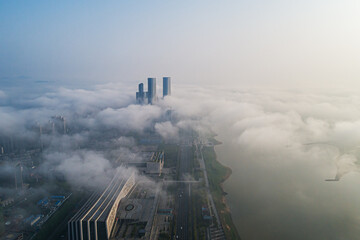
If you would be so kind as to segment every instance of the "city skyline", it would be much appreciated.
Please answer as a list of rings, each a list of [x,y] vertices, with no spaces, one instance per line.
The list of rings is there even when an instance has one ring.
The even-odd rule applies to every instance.
[[[155,103],[158,99],[157,92],[156,78],[148,78],[148,91],[144,93],[144,84],[139,82],[138,86],[138,90],[136,93],[136,102],[140,104],[145,104],[143,103],[151,104]],[[163,98],[171,95],[171,78],[169,77],[163,77]],[[146,99],[147,101],[144,100]]]
[[[62,84],[85,83],[99,84],[110,82],[125,82],[134,83],[146,76],[176,76],[177,83],[186,84],[229,85],[239,87],[254,86],[258,87],[299,88],[343,88],[352,89],[359,88],[360,48],[358,44],[360,37],[358,29],[360,6],[357,0],[333,1],[320,0],[290,1],[226,1],[222,4],[212,1],[181,2],[149,1],[132,2],[128,1],[111,1],[107,4],[94,1],[87,3],[85,8],[81,3],[75,4],[71,1],[52,3],[37,0],[32,2],[0,1],[0,36],[0,54],[0,78],[1,82],[18,80],[23,82],[48,81]]]

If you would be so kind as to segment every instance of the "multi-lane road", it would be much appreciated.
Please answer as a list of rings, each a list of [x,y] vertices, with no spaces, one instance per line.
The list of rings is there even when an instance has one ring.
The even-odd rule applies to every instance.
[[[176,228],[176,232],[175,239],[186,240],[191,239],[190,234],[189,228],[190,204],[190,183],[182,182],[177,183],[178,188],[177,193],[177,207]],[[191,163],[193,160],[192,149],[191,145],[180,145],[179,162],[179,169],[178,167],[179,174],[179,178],[178,180],[182,181],[186,181],[190,173]]]

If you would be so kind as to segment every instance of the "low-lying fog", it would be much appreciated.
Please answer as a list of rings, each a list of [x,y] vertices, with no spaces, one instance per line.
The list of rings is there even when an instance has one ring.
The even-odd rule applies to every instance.
[[[246,239],[357,239],[360,234],[360,193],[358,189],[360,178],[360,109],[360,97],[356,92],[296,91],[256,90],[199,89],[187,92],[186,102],[179,108],[179,112],[185,112],[190,116],[201,116],[201,131],[205,125],[218,134],[217,139],[224,143],[215,148],[221,162],[232,169],[233,173],[224,185],[234,221],[242,238]],[[340,181],[324,181],[327,179],[334,179]]]
[[[360,161],[359,106],[360,100],[356,95],[310,94],[282,92],[237,93],[238,99],[226,105],[230,108],[218,108],[215,112],[226,119],[217,129],[218,139],[224,143],[216,147],[219,160],[232,169],[233,174],[223,185],[228,194],[227,199],[232,211],[233,219],[243,239],[358,239],[360,235],[360,193],[358,189],[360,181],[359,167]],[[335,178],[341,181],[324,181]]]
[[[86,90],[61,88],[48,92],[23,95],[13,89],[0,91],[0,134],[5,135],[15,135],[31,140],[33,135],[27,124],[44,124],[54,115],[66,116],[67,124],[77,127],[78,132],[69,136],[48,139],[51,143],[44,153],[45,161],[43,168],[54,168],[62,172],[70,180],[79,175],[86,175],[86,169],[92,170],[91,178],[95,178],[111,169],[106,154],[93,152],[85,149],[79,150],[77,146],[89,142],[104,130],[114,129],[141,133],[151,128],[165,139],[178,139],[179,130],[192,128],[207,138],[214,132],[223,144],[215,147],[219,160],[232,169],[233,173],[224,185],[234,221],[242,238],[246,239],[356,239],[360,234],[360,194],[358,187],[360,181],[359,166],[360,148],[360,97],[356,92],[324,91],[286,91],[251,89],[228,89],[173,85],[173,96],[161,100],[155,105],[134,105],[136,86],[123,86],[115,84],[107,84]],[[119,139],[119,150],[116,154],[129,156],[127,145],[134,145],[133,139]],[[171,122],[165,117],[169,109],[173,110]],[[335,179],[340,181],[325,181],[325,179]]]

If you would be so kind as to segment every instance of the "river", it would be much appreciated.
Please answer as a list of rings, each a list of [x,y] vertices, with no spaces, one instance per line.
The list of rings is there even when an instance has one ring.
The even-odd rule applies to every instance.
[[[215,147],[219,161],[232,169],[232,175],[224,184],[224,189],[228,194],[226,198],[231,211],[234,222],[242,239],[248,240],[257,239],[360,239],[360,174],[355,172],[348,173],[339,182],[328,182],[324,180],[335,176],[337,170],[336,149],[324,146],[307,147],[296,145],[272,146],[265,145],[251,146],[239,145],[237,140],[232,136],[220,134],[217,139],[224,143]]]

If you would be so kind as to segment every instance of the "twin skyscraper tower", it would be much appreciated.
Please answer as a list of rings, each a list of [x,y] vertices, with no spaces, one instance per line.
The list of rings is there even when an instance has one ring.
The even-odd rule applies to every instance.
[[[143,104],[146,103],[146,99],[148,104],[152,104],[157,101],[156,88],[156,78],[148,78],[148,92],[144,92],[144,84],[142,83],[141,82],[138,86],[138,92],[136,92],[136,100],[139,104]],[[163,77],[163,97],[170,95],[171,95],[171,78],[169,77]]]

